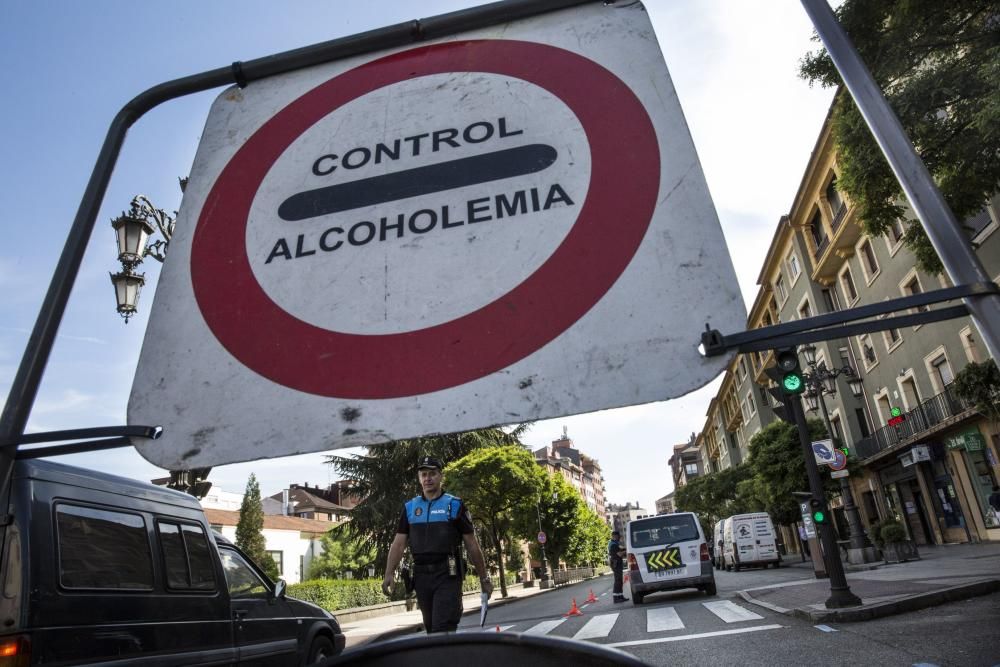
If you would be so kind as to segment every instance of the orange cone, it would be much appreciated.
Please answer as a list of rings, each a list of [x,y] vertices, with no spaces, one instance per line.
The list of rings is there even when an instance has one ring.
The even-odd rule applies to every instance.
[[[629,582],[629,574],[627,573],[626,572],[623,576],[623,582],[625,583]]]
[[[499,625],[497,625],[496,628],[496,632],[500,632],[501,630]]]
[[[579,609],[576,601],[573,597],[571,608],[568,613],[563,616],[565,617],[574,616],[578,616],[583,615]]]
[[[589,589],[589,596],[585,601],[585,602],[590,603],[594,603],[598,602],[598,600],[595,596],[592,590],[593,589]]]

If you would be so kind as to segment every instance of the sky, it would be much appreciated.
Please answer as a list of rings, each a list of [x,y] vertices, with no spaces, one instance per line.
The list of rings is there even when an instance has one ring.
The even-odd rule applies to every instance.
[[[181,0],[174,2],[7,0],[0,4],[0,85],[4,101],[0,108],[0,185],[0,395],[5,399],[109,124],[122,105],[153,85],[207,70],[404,21],[475,6],[459,0],[337,2],[300,0],[294,3],[222,0],[209,3]],[[810,87],[797,76],[800,57],[817,47],[807,15],[796,0],[649,0],[646,5],[687,120],[724,232],[748,310],[757,293],[756,279],[778,220],[789,209],[832,98],[832,91]],[[133,195],[142,193],[168,212],[180,207],[181,193],[176,180],[189,172],[209,108],[221,88],[165,103],[144,116],[129,132],[106,195],[29,419],[28,432],[122,424],[159,271],[158,263],[148,258],[141,267],[147,278],[138,315],[125,324],[116,313],[109,273],[119,270],[111,219],[126,209]],[[601,462],[609,503],[636,502],[649,509],[673,488],[668,461],[673,446],[701,429],[719,381],[674,400],[537,422],[523,439],[535,450],[560,437],[564,427],[577,448]],[[256,474],[265,495],[294,483],[326,484],[337,478],[318,453],[215,467],[210,479],[225,491],[242,492],[250,473]],[[67,463],[146,480],[167,474],[127,448],[58,458]]]

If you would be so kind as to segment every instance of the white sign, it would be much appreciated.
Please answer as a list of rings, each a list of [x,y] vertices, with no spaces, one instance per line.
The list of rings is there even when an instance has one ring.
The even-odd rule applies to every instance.
[[[559,416],[677,397],[701,387],[723,370],[729,358],[703,358],[696,352],[705,323],[725,333],[745,328],[745,308],[705,180],[647,15],[640,3],[608,7],[595,3],[458,36],[333,63],[227,90],[213,103],[154,301],[129,405],[129,423],[163,425],[164,436],[139,451],[158,466],[175,469],[289,455]]]
[[[849,477],[849,471],[845,469],[839,470],[833,470],[830,477],[835,479]]]
[[[831,439],[811,442],[811,445],[817,464],[823,465],[824,464],[829,465],[836,462],[836,450]]]

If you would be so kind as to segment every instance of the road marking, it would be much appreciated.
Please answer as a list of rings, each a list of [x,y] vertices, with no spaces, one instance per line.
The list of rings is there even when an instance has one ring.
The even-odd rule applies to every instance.
[[[836,632],[839,631],[827,625],[815,625],[814,627],[824,632]]]
[[[737,634],[770,630],[784,628],[785,626],[774,624],[772,625],[767,625],[744,628],[721,631],[711,632],[644,640],[639,640],[613,643],[603,644],[603,646],[612,647],[619,647],[632,646],[689,640],[707,638]]]
[[[647,632],[658,632],[683,629],[685,626],[673,607],[662,607],[647,610]]]
[[[757,614],[737,605],[732,602],[727,600],[717,601],[702,603],[704,607],[727,623],[740,622],[752,620],[761,620],[763,617]]]
[[[543,621],[528,629],[522,634],[529,635],[543,635],[547,634],[566,620],[564,617],[559,619]]]
[[[506,625],[487,624],[485,627],[471,626],[465,626],[457,629],[457,633],[462,633],[497,632],[497,627],[499,627],[499,631],[504,632],[516,626],[514,624]]]
[[[578,640],[588,639],[602,637],[607,637],[620,615],[617,613],[596,616],[590,619],[572,638]]]

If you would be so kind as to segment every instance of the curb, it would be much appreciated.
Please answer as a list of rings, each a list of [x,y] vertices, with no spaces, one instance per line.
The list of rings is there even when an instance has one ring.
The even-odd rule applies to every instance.
[[[988,579],[969,584],[941,589],[907,596],[894,600],[853,608],[822,610],[802,608],[788,609],[756,599],[745,591],[737,592],[745,601],[785,615],[795,616],[814,623],[841,622],[860,622],[918,610],[947,603],[990,594],[1000,590],[1000,579]]]

